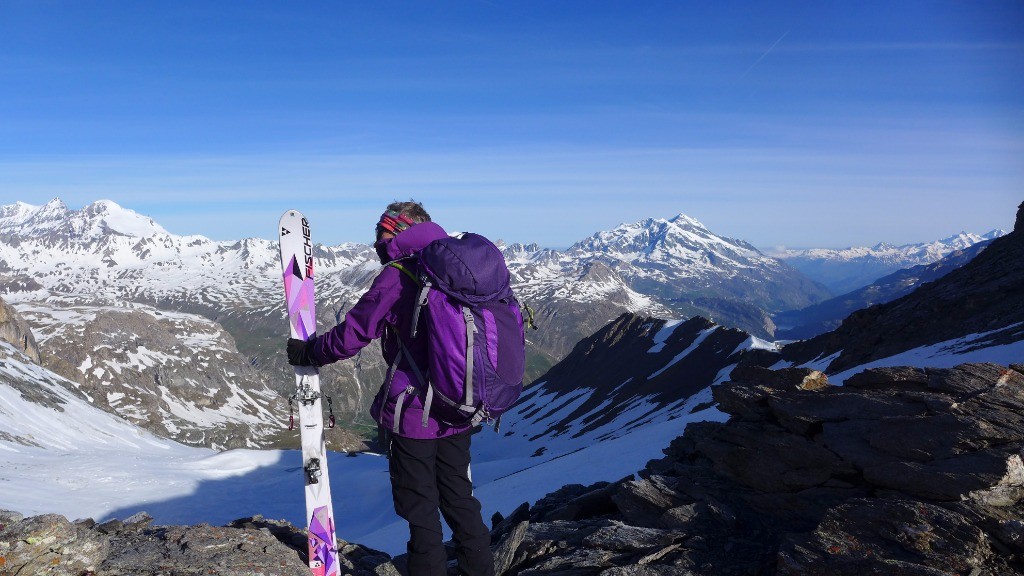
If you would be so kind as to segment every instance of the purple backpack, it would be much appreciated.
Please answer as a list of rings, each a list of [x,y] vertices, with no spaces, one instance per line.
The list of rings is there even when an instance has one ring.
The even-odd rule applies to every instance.
[[[428,366],[416,366],[404,348],[402,352],[413,367],[424,393],[423,425],[427,426],[428,414],[433,413],[436,419],[454,425],[477,425],[482,422],[493,423],[514,404],[522,391],[525,366],[525,344],[524,323],[519,303],[510,287],[510,275],[502,253],[493,243],[478,234],[466,233],[458,237],[448,237],[431,242],[417,254],[416,279],[420,287],[414,311],[411,337],[427,337]],[[396,407],[396,423],[400,417],[400,407]],[[407,274],[413,274],[400,265]]]

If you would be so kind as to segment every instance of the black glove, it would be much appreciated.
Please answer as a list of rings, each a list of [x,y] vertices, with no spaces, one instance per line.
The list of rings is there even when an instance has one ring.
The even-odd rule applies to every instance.
[[[297,366],[312,366],[316,365],[312,358],[312,347],[315,341],[315,337],[308,340],[303,340],[294,338],[290,338],[287,343],[287,353],[289,365]]]

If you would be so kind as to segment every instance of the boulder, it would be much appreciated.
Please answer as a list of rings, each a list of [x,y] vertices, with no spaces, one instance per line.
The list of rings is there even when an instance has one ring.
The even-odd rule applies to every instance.
[[[990,542],[986,534],[961,515],[936,505],[904,498],[870,498],[852,500],[830,510],[810,535],[790,535],[781,546],[778,556],[778,576],[807,576],[821,574],[849,575],[878,574],[918,575],[977,574],[986,569],[993,554]]]
[[[20,519],[4,525],[0,532],[0,574],[45,574],[77,576],[83,573],[96,571],[111,552],[111,545],[108,537],[82,524],[72,523],[62,516],[54,514],[46,514]],[[5,514],[6,518],[12,520],[18,515]]]

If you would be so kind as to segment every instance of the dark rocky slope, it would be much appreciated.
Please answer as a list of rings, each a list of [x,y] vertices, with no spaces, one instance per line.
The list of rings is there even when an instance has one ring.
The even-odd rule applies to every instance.
[[[844,388],[830,387],[821,372],[792,369],[777,372],[751,367],[736,369],[733,382],[716,388],[715,397],[732,419],[727,423],[694,424],[635,479],[586,487],[568,486],[530,507],[523,506],[496,525],[500,563],[506,574],[641,575],[681,574],[750,575],[940,575],[989,576],[1019,574],[1024,567],[1024,466],[1021,459],[1024,442],[1024,366],[966,365],[953,369],[876,369],[850,379]]]

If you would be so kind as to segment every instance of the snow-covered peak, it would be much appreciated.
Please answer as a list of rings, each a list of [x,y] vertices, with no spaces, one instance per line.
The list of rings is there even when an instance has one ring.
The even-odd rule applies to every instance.
[[[46,236],[55,233],[64,233],[71,237],[92,238],[113,234],[135,237],[148,237],[160,234],[167,234],[166,230],[150,218],[122,207],[110,200],[101,200],[86,206],[80,210],[72,210],[58,197],[41,206],[35,206],[22,202],[0,207],[0,232],[29,237]]]
[[[33,220],[42,221],[65,217],[70,211],[66,204],[58,198],[54,198],[33,212],[29,216],[29,220]]]
[[[501,248],[506,261],[510,265],[521,263],[527,263],[545,255],[554,254],[555,251],[545,249],[534,243],[527,244],[515,243]]]
[[[688,227],[703,230],[707,230],[706,226],[696,219],[682,213],[680,213],[668,220],[668,222],[682,227]]]
[[[954,249],[961,249],[969,247],[974,244],[982,241],[986,238],[975,234],[962,231],[957,234],[942,239],[933,244],[942,245]]]
[[[672,261],[703,262],[716,261],[717,264],[762,256],[757,250],[747,244],[716,235],[699,221],[684,214],[679,214],[670,219],[650,218],[632,223],[622,224],[612,230],[599,232],[571,247],[570,253],[598,253],[629,262],[647,261],[664,262]]]
[[[0,206],[0,227],[9,222],[23,222],[33,213],[40,210],[40,206],[33,205],[20,201],[10,205]]]
[[[61,221],[67,217],[70,212],[65,204],[57,197],[42,206],[38,206],[20,202],[10,205],[0,207],[0,232],[25,235],[26,231],[42,229],[53,230],[55,223]]]
[[[147,237],[159,234],[167,234],[166,230],[150,218],[123,207],[110,200],[100,200],[82,209],[80,213],[90,221],[107,230],[133,237]]]

